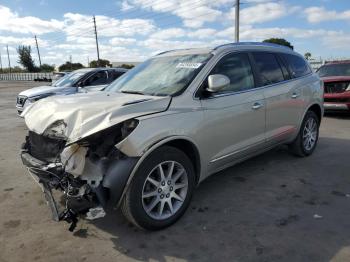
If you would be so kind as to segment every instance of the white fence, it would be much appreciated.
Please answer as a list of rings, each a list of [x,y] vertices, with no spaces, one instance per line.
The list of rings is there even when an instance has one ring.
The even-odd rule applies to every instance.
[[[52,81],[53,77],[53,73],[4,73],[0,74],[0,82],[1,80],[10,81]]]

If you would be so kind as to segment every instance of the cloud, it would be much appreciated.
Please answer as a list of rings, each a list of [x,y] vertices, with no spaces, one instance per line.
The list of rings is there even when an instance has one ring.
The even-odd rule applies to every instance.
[[[228,2],[228,0],[211,1],[207,0],[200,1],[176,0],[170,0],[166,1],[162,0],[155,0],[151,2],[148,0],[130,0],[127,2],[133,5],[144,9],[160,13],[169,13],[177,16],[181,18],[183,22],[184,26],[192,28],[197,28],[201,27],[204,23],[209,22],[214,22],[222,15],[222,11],[218,10],[216,7],[220,5]]]
[[[187,35],[188,37],[200,39],[211,38],[216,36],[214,35],[218,32],[214,29],[210,28],[202,28],[197,30],[189,32]]]
[[[241,9],[240,14],[240,24],[255,24],[262,23],[275,20],[289,15],[301,9],[297,6],[290,6],[282,2],[275,2],[257,1],[253,1],[258,3],[257,4]],[[234,20],[235,16],[235,7],[233,7],[227,15],[228,19]]]
[[[119,20],[111,17],[99,15],[95,17],[96,19],[96,23],[99,36],[104,37],[115,37],[132,36],[136,34],[145,35],[149,34],[155,30],[155,26],[151,20],[143,19],[127,19]],[[77,33],[88,34],[93,35],[94,31],[91,16],[74,13],[68,13],[64,14],[64,21],[65,25],[64,30],[68,36],[71,35],[76,35]],[[85,25],[85,28],[82,28],[82,25]]]
[[[63,22],[53,19],[47,20],[43,20],[39,18],[31,16],[27,16],[21,17],[16,13],[12,12],[9,8],[0,5],[0,31],[7,31],[16,33],[31,34],[35,34],[39,35],[59,30],[61,30],[63,26]]]
[[[114,37],[109,40],[109,43],[114,46],[125,46],[134,44],[138,41],[136,39],[132,38],[128,38]]]
[[[154,33],[149,37],[151,38],[158,39],[162,39],[177,38],[185,36],[186,32],[184,29],[180,28],[170,28],[166,29],[160,30]]]
[[[313,6],[315,7],[310,7],[305,9],[304,12],[308,21],[311,23],[319,23],[324,21],[341,20],[349,20],[350,22],[350,10],[342,11],[344,12],[339,12],[332,10],[328,10],[323,7],[319,7]]]

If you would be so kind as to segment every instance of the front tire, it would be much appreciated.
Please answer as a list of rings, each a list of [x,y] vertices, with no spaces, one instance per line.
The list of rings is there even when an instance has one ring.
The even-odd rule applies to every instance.
[[[302,123],[299,133],[297,137],[292,144],[289,145],[290,150],[296,155],[301,157],[305,157],[311,155],[315,149],[317,145],[319,133],[319,127],[320,121],[316,114],[312,111],[308,111],[305,116]]]
[[[176,222],[183,214],[189,205],[195,185],[195,174],[193,166],[191,162],[185,153],[173,147],[167,146],[163,146],[152,152],[141,164],[135,174],[122,202],[122,211],[125,217],[133,224],[141,228],[149,230],[158,230],[169,226]]]

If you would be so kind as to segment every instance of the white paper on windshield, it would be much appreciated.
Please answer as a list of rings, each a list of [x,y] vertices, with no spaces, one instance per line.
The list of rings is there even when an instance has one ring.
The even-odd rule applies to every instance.
[[[199,68],[202,64],[203,63],[192,63],[186,62],[188,63],[177,63],[179,64],[175,67],[178,68],[190,68],[195,69]]]

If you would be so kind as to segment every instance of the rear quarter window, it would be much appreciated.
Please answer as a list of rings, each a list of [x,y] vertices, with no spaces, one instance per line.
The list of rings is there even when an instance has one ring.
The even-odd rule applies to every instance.
[[[288,66],[290,71],[293,78],[296,78],[304,76],[312,72],[309,66],[306,61],[302,58],[296,55],[288,54],[281,54],[281,55],[285,61]]]

